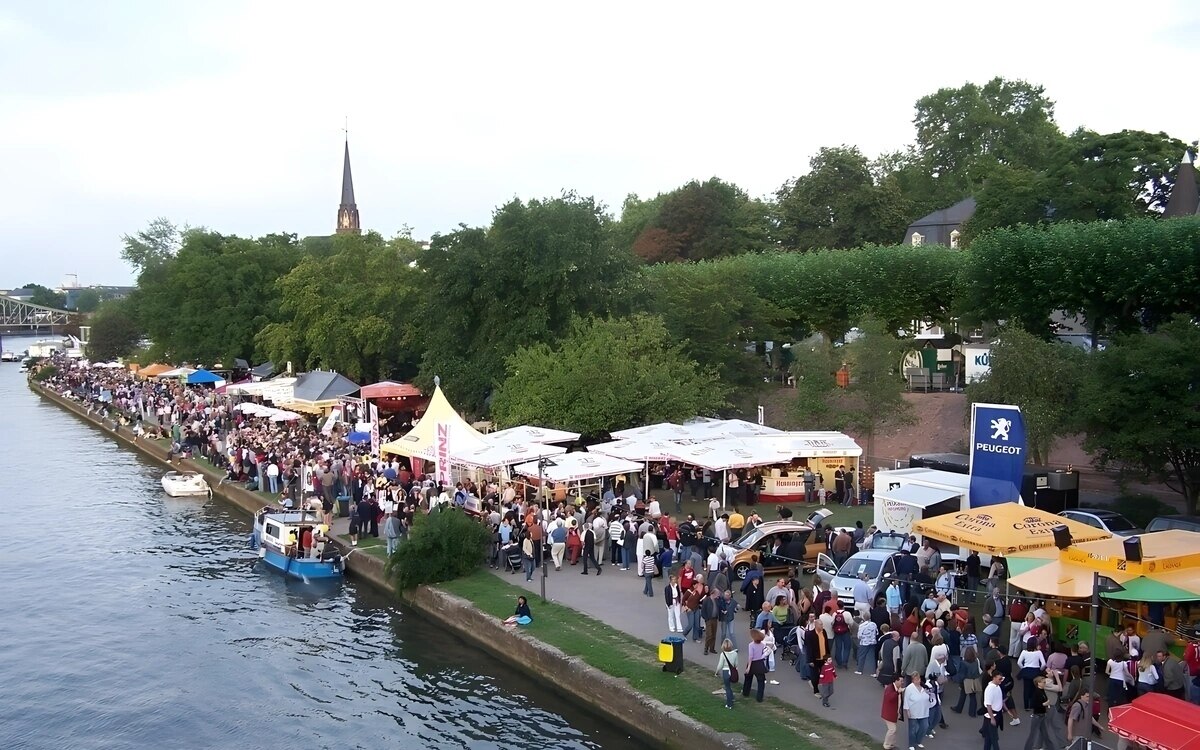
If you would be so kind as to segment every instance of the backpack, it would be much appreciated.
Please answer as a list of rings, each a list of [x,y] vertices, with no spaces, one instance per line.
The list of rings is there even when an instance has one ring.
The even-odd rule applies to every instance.
[[[845,620],[843,611],[839,611],[834,615],[833,630],[835,634],[843,634],[848,632],[849,628]]]

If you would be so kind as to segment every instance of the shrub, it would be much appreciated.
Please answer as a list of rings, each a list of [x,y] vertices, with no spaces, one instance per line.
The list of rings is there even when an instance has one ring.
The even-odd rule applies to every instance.
[[[1142,494],[1126,494],[1118,497],[1114,500],[1111,507],[1115,511],[1122,514],[1137,527],[1145,528],[1153,518],[1164,515],[1171,515],[1179,513],[1178,509],[1153,496]]]
[[[464,576],[476,570],[484,558],[492,537],[491,532],[480,522],[457,509],[448,509],[440,505],[440,509],[429,514],[418,514],[406,540],[401,542],[387,563],[386,572],[398,591],[409,590],[421,584],[441,582]]]
[[[34,374],[33,379],[36,381],[41,382],[53,377],[58,374],[57,368],[53,365],[47,365],[42,367]]]

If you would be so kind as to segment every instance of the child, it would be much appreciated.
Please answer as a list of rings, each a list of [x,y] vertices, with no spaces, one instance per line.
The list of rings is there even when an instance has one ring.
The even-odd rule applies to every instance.
[[[836,671],[833,658],[829,656],[822,666],[819,678],[819,691],[823,706],[832,710],[836,710],[830,705],[829,700],[833,693],[834,689],[834,682],[836,678]]]

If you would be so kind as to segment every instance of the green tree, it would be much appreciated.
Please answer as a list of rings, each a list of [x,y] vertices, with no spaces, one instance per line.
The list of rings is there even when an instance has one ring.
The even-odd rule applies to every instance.
[[[75,310],[80,313],[90,313],[96,311],[100,304],[101,300],[100,294],[96,289],[82,289],[76,297],[75,304]]]
[[[123,300],[105,303],[90,320],[91,331],[86,347],[86,356],[93,361],[113,361],[131,354],[138,348],[138,344],[144,333],[135,316],[130,313],[129,307]]]
[[[480,520],[469,517],[459,510],[442,507],[428,514],[418,513],[406,540],[396,548],[386,565],[385,572],[392,581],[397,592],[410,590],[419,585],[446,581],[465,576],[477,570],[484,558],[492,535]]]
[[[266,324],[280,320],[278,308],[280,293],[277,281],[289,272],[301,257],[294,235],[269,235],[252,240],[195,230],[187,233],[179,253],[162,263],[149,266],[141,274],[132,303],[138,311],[140,322],[155,345],[155,354],[168,361],[207,364],[231,362],[234,357],[253,358],[256,349],[255,337]]]
[[[1022,81],[1011,81],[998,77],[981,86],[969,82],[958,88],[945,88],[921,98],[916,104],[916,159],[907,168],[920,172],[925,181],[912,179],[913,199],[944,208],[977,191],[998,165],[1029,168],[1039,172],[1046,168],[1064,137],[1054,121],[1054,104],[1046,95],[1043,87]]]
[[[528,423],[577,431],[586,434],[599,434],[643,424],[683,419],[700,414],[712,414],[725,405],[726,389],[715,375],[688,359],[679,345],[672,343],[663,321],[647,315],[621,319],[590,319],[577,321],[558,347],[541,344],[521,348],[505,360],[508,376],[495,395],[492,405],[493,420],[504,427]]]
[[[760,388],[767,373],[766,360],[754,353],[757,343],[776,339],[785,318],[783,311],[760,296],[740,269],[712,262],[685,264],[660,264],[646,268],[644,276],[646,311],[662,319],[672,340],[681,343],[684,354],[705,369],[715,372],[735,396],[749,396]]]
[[[33,283],[27,283],[23,288],[31,290],[33,293],[29,300],[31,304],[54,308],[60,310],[64,309],[66,304],[65,295],[54,291],[42,285]]]
[[[1076,433],[1081,427],[1079,419],[1080,393],[1087,366],[1086,354],[1077,348],[1061,342],[1047,341],[1019,328],[1007,327],[1000,331],[990,350],[990,372],[981,380],[967,387],[967,396],[972,403],[992,403],[1013,404],[1020,407],[1024,420],[1029,451],[1035,464],[1048,465],[1053,444],[1057,438]]]
[[[887,428],[912,424],[915,420],[912,405],[904,398],[905,382],[901,372],[901,363],[910,345],[896,337],[879,320],[867,319],[860,326],[861,335],[846,346],[844,355],[850,370],[850,384],[843,391],[841,401],[842,421],[846,428],[866,439],[866,456],[874,455],[874,438]]]
[[[374,232],[363,235],[334,235],[334,254],[323,257],[307,256],[280,281],[279,320],[267,324],[255,337],[259,350],[275,362],[291,361],[301,369],[319,368],[336,370],[361,383],[392,376],[407,379],[415,376],[420,357],[420,330],[417,324],[417,305],[420,298],[421,272],[411,264],[419,252],[419,246],[405,235],[387,242]]]
[[[801,250],[820,248],[849,248],[871,243],[892,243],[902,238],[909,219],[909,208],[895,181],[877,181],[870,164],[857,147],[843,146],[832,148],[824,147],[811,159],[809,172],[784,184],[777,192],[775,236],[784,247]]]
[[[630,247],[635,254],[651,263],[672,261],[709,259],[765,248],[768,243],[768,207],[760,201],[750,199],[745,192],[736,186],[714,177],[704,182],[692,181],[676,190],[643,203],[634,196],[627,199],[618,236],[628,236],[634,227],[640,227]]]
[[[634,267],[633,255],[614,246],[607,215],[593,199],[568,194],[556,199],[511,202],[497,210],[489,229],[462,227],[449,235],[435,236],[419,264],[424,273],[420,321],[426,343],[419,383],[426,385],[439,375],[447,395],[457,407],[476,414],[483,413],[489,392],[504,378],[504,358],[522,346],[557,340],[569,329],[573,316],[601,315],[628,310],[634,301],[626,295]]]
[[[790,372],[795,380],[796,398],[792,407],[793,416],[805,430],[833,430],[842,428],[842,418],[837,402],[839,397],[836,382],[836,372],[841,365],[836,350],[826,339],[814,339],[806,343],[798,343],[792,346],[794,361]]]
[[[1087,434],[1084,447],[1096,453],[1099,468],[1118,467],[1142,476],[1156,478],[1182,496],[1187,514],[1196,514],[1200,485],[1200,329],[1190,317],[1178,316],[1151,333],[1133,333],[1117,337],[1105,351],[1097,353],[1091,375],[1086,381],[1081,403]]]
[[[178,227],[163,216],[151,221],[146,228],[133,235],[122,235],[123,246],[121,252],[121,258],[140,273],[151,267],[162,265],[171,260],[181,247],[184,235],[189,229]]]

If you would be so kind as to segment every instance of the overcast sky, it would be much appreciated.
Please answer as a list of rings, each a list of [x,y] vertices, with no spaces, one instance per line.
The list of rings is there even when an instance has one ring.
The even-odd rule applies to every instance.
[[[630,191],[646,196],[716,175],[761,196],[803,171],[821,145],[855,144],[870,157],[911,143],[913,103],[925,93],[999,75],[1041,83],[1055,102],[1061,128],[1161,130],[1188,141],[1200,138],[1200,100],[1195,93],[1195,73],[1200,70],[1200,3],[850,3],[608,2],[423,3],[83,2],[0,0],[0,217],[4,225],[0,288],[33,281],[55,286],[71,272],[83,283],[131,284],[133,274],[119,259],[120,238],[157,217],[250,237],[277,231],[307,235],[331,233],[340,193],[343,118],[348,116],[356,195],[364,226],[391,235],[407,223],[420,240],[462,224],[486,224],[494,207],[510,199],[553,196],[568,189],[595,196],[615,211]]]

